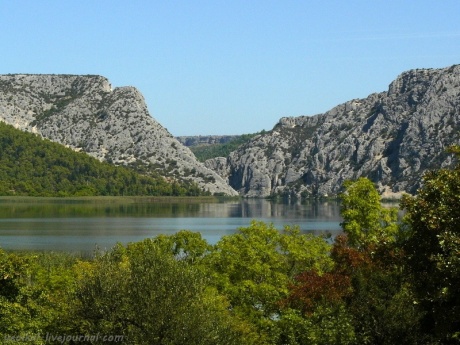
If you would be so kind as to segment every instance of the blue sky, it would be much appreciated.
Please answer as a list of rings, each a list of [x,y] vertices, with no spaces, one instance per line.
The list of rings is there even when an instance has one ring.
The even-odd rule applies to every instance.
[[[438,68],[460,63],[460,0],[427,1],[393,0],[264,1],[252,0],[214,1],[98,0],[50,1],[0,0],[0,74],[16,73],[93,74],[103,75],[111,81],[113,87],[130,85],[138,88],[144,95],[151,115],[174,135],[241,134],[271,129],[282,116],[312,115],[323,112],[343,102],[387,90],[388,84],[402,72],[413,68]]]

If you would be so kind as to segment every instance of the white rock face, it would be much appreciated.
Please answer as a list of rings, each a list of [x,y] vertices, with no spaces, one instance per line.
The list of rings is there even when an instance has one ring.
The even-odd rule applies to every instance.
[[[173,137],[169,132],[150,116],[143,97],[137,89],[130,87],[112,88],[108,80],[100,76],[55,75],[0,75],[0,120],[13,125],[17,128],[39,134],[44,137],[77,150],[84,151],[100,160],[122,165],[144,165],[168,178],[173,179],[194,181],[205,190],[215,193],[238,195],[219,175],[196,160],[192,152]]]
[[[451,166],[454,160],[445,151],[448,146],[460,143],[460,64],[449,68],[414,70],[403,73],[390,85],[387,92],[372,94],[364,99],[355,99],[340,105],[321,115],[282,118],[272,131],[256,137],[232,153],[225,160],[209,161],[205,164],[221,174],[240,194],[248,196],[266,196],[273,194],[302,195],[332,195],[338,193],[344,180],[365,176],[374,181],[385,196],[397,196],[404,192],[414,193],[422,182],[422,175],[428,170]]]

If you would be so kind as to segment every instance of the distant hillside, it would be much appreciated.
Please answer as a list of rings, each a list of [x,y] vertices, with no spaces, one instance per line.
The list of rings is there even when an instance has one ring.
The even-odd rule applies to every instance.
[[[362,176],[370,178],[385,196],[397,196],[404,192],[414,193],[421,186],[423,174],[428,170],[452,166],[454,160],[445,151],[448,146],[460,143],[460,64],[442,69],[418,69],[404,72],[393,81],[386,92],[374,93],[363,99],[355,99],[337,106],[323,114],[312,116],[286,117],[281,119],[270,132],[256,136],[223,159],[217,158],[206,161],[207,167],[214,169],[236,190],[242,195],[248,196],[289,195],[296,196],[329,195],[338,193],[344,180]]]
[[[54,75],[13,74],[0,76],[0,120],[26,131],[33,132],[60,144],[85,152],[100,160],[130,167],[147,169],[169,179],[198,184],[202,190],[217,194],[238,195],[235,191],[217,174],[198,161],[189,149],[180,143],[150,115],[142,95],[135,87],[119,87],[113,89],[105,77],[94,75]]]
[[[196,136],[180,136],[175,138],[184,145],[188,147],[192,147],[206,145],[220,144],[224,144],[236,139],[241,136],[237,135],[200,135]]]
[[[228,136],[187,136],[177,137],[177,139],[191,150],[199,161],[204,162],[209,159],[219,157],[225,157],[242,145],[248,142],[249,140],[262,132],[258,133]]]
[[[169,183],[162,177],[144,176],[124,167],[118,167],[98,160],[83,153],[76,152],[71,149],[29,133],[23,132],[0,121],[0,195],[58,196],[129,195],[200,195],[200,190],[196,184],[189,184]]]

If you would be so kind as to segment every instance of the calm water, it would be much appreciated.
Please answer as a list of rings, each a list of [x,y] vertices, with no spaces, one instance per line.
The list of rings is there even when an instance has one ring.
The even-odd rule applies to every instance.
[[[339,204],[335,202],[279,203],[262,200],[243,200],[209,203],[157,202],[117,203],[102,200],[94,201],[73,200],[35,201],[30,199],[20,202],[0,198],[0,247],[6,249],[23,250],[27,249],[40,250],[57,250],[90,252],[97,247],[104,249],[112,247],[117,242],[128,243],[163,234],[172,234],[183,229],[200,232],[209,243],[216,243],[222,236],[234,233],[238,228],[248,226],[253,219],[272,223],[280,230],[286,225],[298,225],[302,231],[318,234],[328,233],[337,234],[340,230]]]

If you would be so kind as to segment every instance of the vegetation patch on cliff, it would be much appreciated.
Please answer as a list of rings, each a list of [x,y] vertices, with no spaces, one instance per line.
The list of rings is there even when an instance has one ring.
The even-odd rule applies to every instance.
[[[217,157],[227,157],[231,152],[235,150],[242,145],[246,143],[251,139],[256,136],[264,133],[264,131],[256,133],[250,134],[245,134],[237,136],[228,142],[224,143],[219,143],[204,145],[191,146],[189,147],[199,161],[203,162],[209,159]]]

